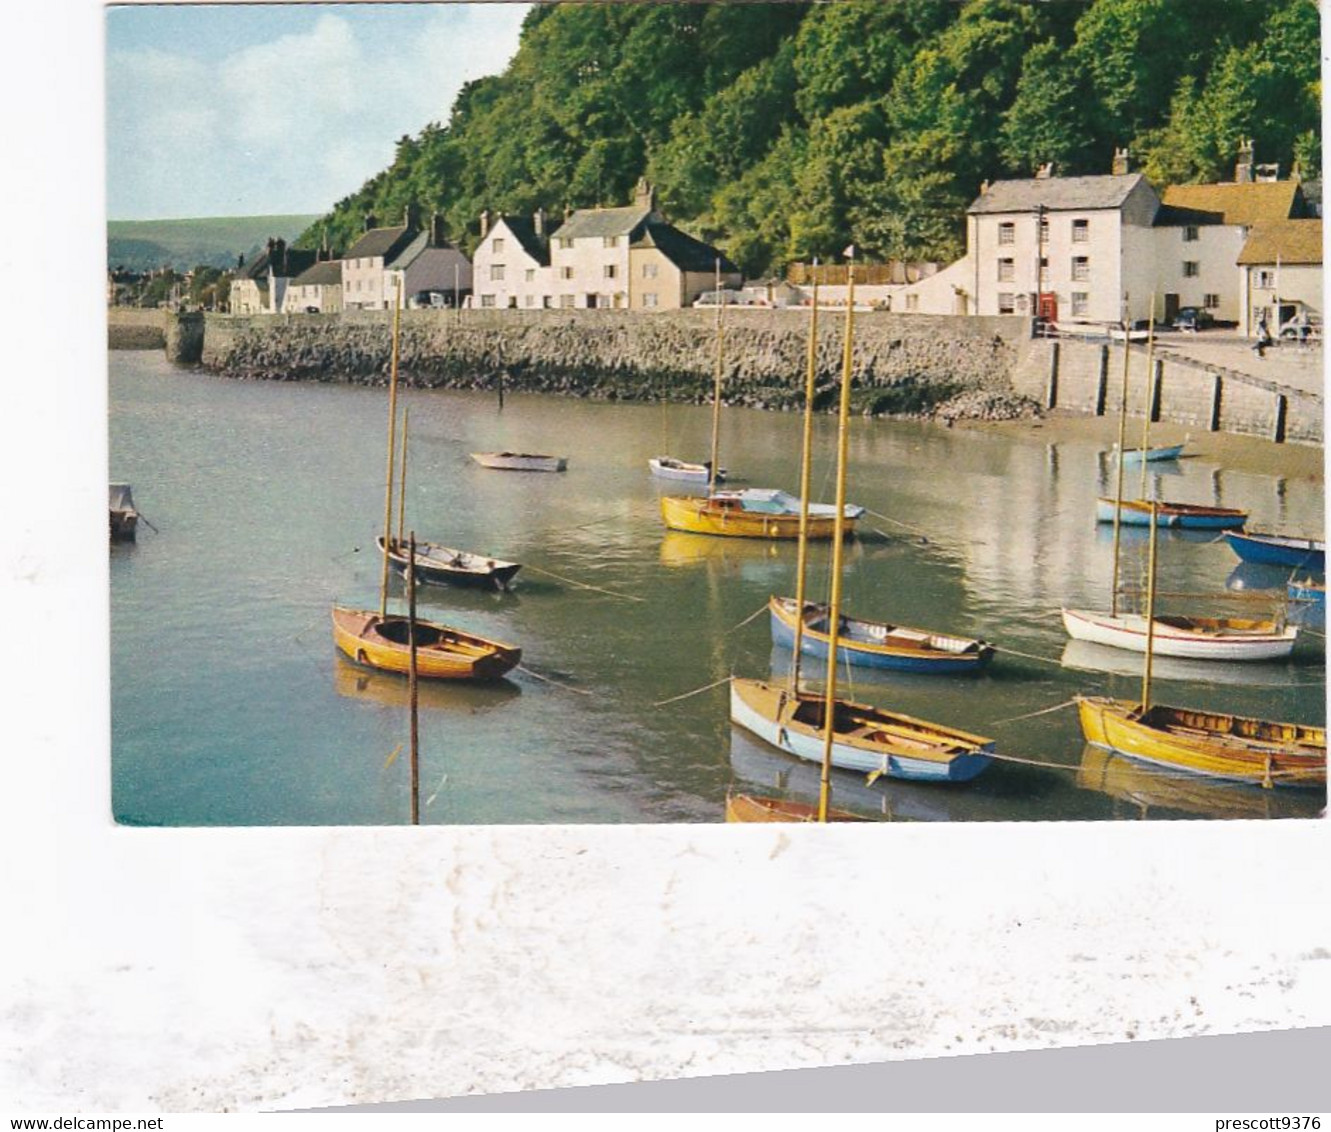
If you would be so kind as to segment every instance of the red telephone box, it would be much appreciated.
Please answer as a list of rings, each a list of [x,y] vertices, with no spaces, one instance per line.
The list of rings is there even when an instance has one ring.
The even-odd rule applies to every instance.
[[[1056,323],[1058,312],[1057,297],[1055,293],[1045,292],[1038,295],[1037,308],[1037,317],[1042,321],[1050,323]]]

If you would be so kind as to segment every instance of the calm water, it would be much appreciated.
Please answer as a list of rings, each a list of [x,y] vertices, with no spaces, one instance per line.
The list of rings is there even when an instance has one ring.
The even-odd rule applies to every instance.
[[[742,625],[775,592],[793,593],[795,547],[664,532],[646,459],[661,452],[704,459],[711,417],[707,408],[617,405],[510,395],[501,414],[490,395],[406,390],[411,419],[408,524],[419,536],[524,562],[513,595],[422,587],[421,614],[523,646],[525,668],[499,687],[423,684],[421,706],[423,821],[445,823],[718,822],[731,784],[815,797],[818,774],[729,726],[724,685],[663,707],[654,704],[727,677],[785,671],[790,654],[772,648],[765,614]],[[131,481],[140,510],[158,529],[111,551],[114,812],[121,822],[170,825],[403,823],[408,809],[407,724],[405,680],[359,669],[334,651],[328,615],[333,601],[377,604],[379,565],[372,542],[382,521],[386,391],[360,387],[238,382],[169,366],[158,352],[111,354],[111,479]],[[845,597],[852,613],[989,639],[1010,650],[979,678],[853,676],[853,695],[997,738],[1000,751],[1049,766],[998,763],[969,785],[937,787],[836,775],[836,804],[908,821],[1314,816],[1325,796],[1213,784],[1146,769],[1085,746],[1072,709],[1016,720],[1089,691],[1135,697],[1139,661],[1109,649],[1067,655],[1059,605],[1103,606],[1110,586],[1110,533],[1093,522],[1094,498],[1109,485],[1097,444],[857,420],[852,433],[851,499],[882,515],[849,550]],[[1292,663],[1212,669],[1213,683],[1157,678],[1160,701],[1308,722],[1324,723],[1324,639],[1304,633]],[[1322,530],[1321,486],[1230,471],[1193,459],[1156,478],[1165,498],[1249,507],[1254,529]],[[724,414],[723,461],[753,485],[797,487],[798,416],[734,410]],[[1162,539],[1161,589],[1215,592],[1272,581],[1241,570],[1225,543],[1172,536]],[[490,472],[470,462],[468,451],[508,449],[568,454],[569,472],[555,475]],[[819,420],[816,489],[830,500],[834,420]],[[1127,540],[1125,571],[1135,577],[1144,564],[1144,538]],[[813,551],[814,586],[825,594],[828,551]]]

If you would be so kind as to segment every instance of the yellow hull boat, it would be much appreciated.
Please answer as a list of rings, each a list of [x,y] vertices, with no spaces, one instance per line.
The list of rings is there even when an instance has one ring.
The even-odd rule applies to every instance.
[[[417,674],[424,679],[497,680],[518,665],[522,649],[470,634],[458,629],[427,621],[416,620]],[[400,616],[383,617],[373,611],[334,607],[332,615],[335,644],[345,654],[358,663],[377,669],[403,674],[409,673],[408,618]]]
[[[745,511],[740,505],[724,497],[717,498],[663,496],[660,501],[663,520],[668,529],[709,535],[766,539],[799,539],[800,515]],[[828,541],[834,537],[835,516],[809,516],[808,538]],[[855,519],[848,516],[845,521],[846,536],[853,534]]]
[[[803,822],[818,823],[818,804],[739,793],[730,793],[726,801],[726,823]],[[862,822],[875,820],[845,811],[828,808],[827,821],[848,822]]]

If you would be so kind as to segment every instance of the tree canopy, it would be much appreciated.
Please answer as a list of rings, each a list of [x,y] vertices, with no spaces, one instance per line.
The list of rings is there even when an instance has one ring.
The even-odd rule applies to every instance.
[[[651,178],[671,220],[726,249],[750,276],[780,269],[792,259],[833,255],[850,242],[878,257],[950,260],[964,249],[964,213],[983,180],[1028,176],[1048,161],[1063,175],[1107,173],[1115,148],[1128,147],[1135,165],[1158,183],[1228,179],[1242,138],[1253,138],[1258,161],[1320,177],[1320,24],[1316,0],[965,0],[840,0],[836,3],[540,4],[526,18],[518,50],[504,73],[471,82],[460,92],[447,119],[398,140],[394,161],[303,234],[299,246],[350,245],[370,215],[395,224],[409,205],[443,216],[451,237],[469,252],[478,238],[480,211],[524,213],[627,203],[640,176]]]

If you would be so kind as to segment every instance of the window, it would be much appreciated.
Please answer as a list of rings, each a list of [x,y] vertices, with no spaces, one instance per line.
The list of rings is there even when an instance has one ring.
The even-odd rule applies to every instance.
[[[617,275],[617,266],[613,264],[604,265],[603,272],[604,277],[608,279],[614,279]]]
[[[505,241],[502,237],[496,237],[492,240],[491,249],[493,253],[503,253]]]
[[[543,309],[549,309],[553,308],[553,297],[548,295],[542,297],[542,305]]]
[[[618,236],[605,236],[603,239],[603,246],[606,248],[613,248],[618,246],[619,238]]]
[[[1256,280],[1256,287],[1264,289],[1273,289],[1275,285],[1275,279],[1274,272],[1269,270],[1258,270]]]
[[[563,279],[572,279],[574,274],[573,267],[569,265],[561,266],[560,273],[560,277]]]
[[[1074,281],[1086,281],[1090,279],[1089,257],[1074,257],[1072,261],[1071,276]]]
[[[1185,226],[1183,230],[1183,242],[1196,242],[1199,238],[1199,230],[1197,226]]]
[[[1089,295],[1085,292],[1072,292],[1071,299],[1072,299],[1071,312],[1073,317],[1086,317],[1088,313],[1089,303]]]
[[[998,243],[1001,245],[1012,245],[1015,241],[1015,224],[1011,222],[1004,222],[999,224],[998,229]]]
[[[573,245],[573,242],[571,238],[556,238],[555,243],[558,248],[566,250],[571,249]]]
[[[646,292],[642,294],[642,306],[645,308],[654,308],[658,307],[658,295],[654,292]]]
[[[535,268],[529,268],[525,270],[525,282],[535,282]]]
[[[505,264],[492,264],[490,268],[490,277],[491,281],[503,281],[505,277]]]
[[[491,294],[483,294],[481,297],[481,304],[483,308],[493,308],[495,305],[495,295]]]
[[[1220,305],[1220,298],[1219,294],[1208,293],[1204,295],[1203,306],[1208,309],[1217,309]]]
[[[644,263],[642,274],[643,278],[657,278],[658,274],[658,264],[654,263]]]
[[[524,296],[524,306],[529,307],[533,307],[535,304],[535,296],[528,294]]]
[[[1011,258],[1003,258],[998,260],[997,269],[998,267],[997,276],[998,281],[1014,281],[1014,260]]]
[[[1089,221],[1085,219],[1074,219],[1072,222],[1072,242],[1088,242],[1089,236]]]
[[[565,294],[560,296],[560,307],[565,309],[574,307],[574,295],[570,294]]]
[[[1182,273],[1184,277],[1197,277],[1199,274],[1199,261],[1184,261]]]
[[[1040,243],[1046,243],[1049,239],[1049,221],[1047,217],[1041,217],[1039,232],[1039,239]]]
[[[918,293],[911,293],[906,296],[906,311],[917,311],[919,306],[919,297]]]
[[[998,310],[1000,314],[1013,314],[1015,309],[1014,298],[1013,293],[998,293]]]

